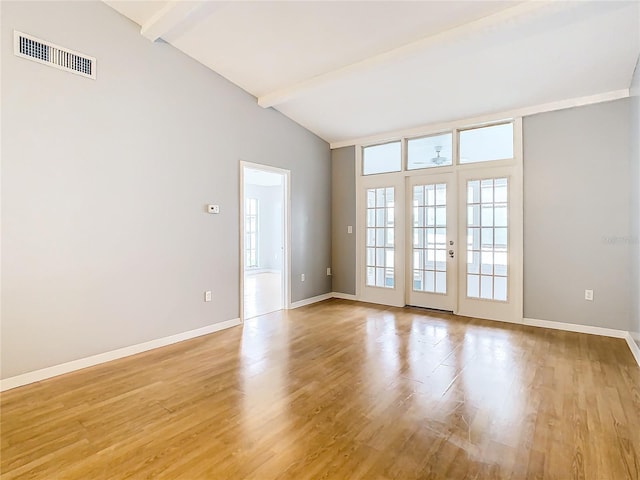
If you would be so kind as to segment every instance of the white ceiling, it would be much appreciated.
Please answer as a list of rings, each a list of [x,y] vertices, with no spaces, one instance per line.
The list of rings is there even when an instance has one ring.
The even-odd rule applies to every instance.
[[[533,105],[628,89],[640,48],[640,2],[585,1],[577,2],[434,1],[416,2],[388,1],[247,2],[179,1],[104,1],[140,26],[142,34],[153,41],[160,37],[253,95],[263,107],[273,107],[333,144],[403,129],[517,109]]]

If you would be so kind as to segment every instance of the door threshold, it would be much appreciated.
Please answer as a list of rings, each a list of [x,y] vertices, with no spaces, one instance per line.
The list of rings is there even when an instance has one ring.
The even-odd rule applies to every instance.
[[[406,305],[406,307],[414,308],[422,310],[430,311],[438,313],[454,314],[454,312],[449,310],[440,309],[428,307],[419,306],[411,305]]]

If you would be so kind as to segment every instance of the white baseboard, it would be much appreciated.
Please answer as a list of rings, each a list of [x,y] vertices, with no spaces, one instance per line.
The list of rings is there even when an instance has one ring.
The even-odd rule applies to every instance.
[[[304,306],[323,301],[328,299],[335,298],[351,300],[358,300],[356,295],[348,294],[337,292],[328,293],[305,299],[295,302],[291,303],[289,309],[295,309]]]
[[[332,292],[331,294],[333,298],[334,298],[357,301],[358,299],[356,295],[343,293],[339,292]]]
[[[323,301],[334,297],[332,293],[327,293],[325,294],[319,295],[291,303],[289,309],[295,309],[304,306]]]
[[[240,318],[221,322],[185,332],[130,346],[49,367],[0,380],[0,391],[4,391],[67,373],[114,360],[197,337],[242,324]]]
[[[527,318],[523,318],[523,324],[533,326],[588,334],[625,339],[631,352],[640,367],[640,349],[634,339],[632,333],[627,331],[607,328],[567,323]]]
[[[629,335],[627,331],[600,327],[575,324],[527,318],[523,318],[523,324],[526,325],[547,328],[567,331],[597,335],[618,338],[625,338]]]
[[[633,335],[630,331],[626,337],[625,337],[632,354],[634,357],[639,367],[640,367],[640,348],[636,342],[634,338],[634,333]]]

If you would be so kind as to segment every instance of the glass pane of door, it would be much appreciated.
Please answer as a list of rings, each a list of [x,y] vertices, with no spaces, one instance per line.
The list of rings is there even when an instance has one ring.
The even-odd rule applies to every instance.
[[[409,305],[448,311],[456,310],[457,297],[456,242],[457,223],[456,176],[452,173],[430,173],[408,179],[406,204],[410,211],[407,228],[411,252],[406,260],[407,282],[406,300]]]
[[[365,282],[366,286],[386,288],[395,288],[395,252],[394,221],[395,187],[382,187],[380,188],[370,188],[366,190],[366,252],[365,261],[366,275]]]
[[[466,280],[466,297],[503,302],[508,301],[508,205],[508,178],[490,178],[486,179],[467,181],[467,245]]]
[[[436,183],[423,185],[414,185],[412,190],[412,228],[413,248],[412,271],[412,291],[445,294],[447,290],[447,183]]]

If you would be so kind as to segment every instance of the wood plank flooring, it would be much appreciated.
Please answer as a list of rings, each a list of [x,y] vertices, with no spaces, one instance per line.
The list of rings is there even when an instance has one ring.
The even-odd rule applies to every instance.
[[[244,317],[247,319],[282,309],[283,303],[281,276],[280,272],[264,272],[256,273],[249,271],[244,275]]]
[[[640,479],[640,371],[623,340],[456,317],[413,309],[387,308],[341,300],[332,300],[286,312],[278,312],[250,320],[238,327],[1,393],[1,478],[60,479],[404,479],[553,479],[636,480]]]

